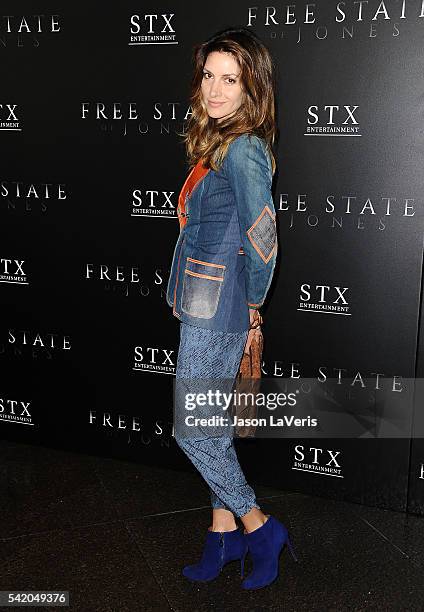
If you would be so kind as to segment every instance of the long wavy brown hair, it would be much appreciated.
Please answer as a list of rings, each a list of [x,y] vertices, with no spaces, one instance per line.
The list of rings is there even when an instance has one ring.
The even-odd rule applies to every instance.
[[[264,139],[271,157],[273,175],[276,168],[276,162],[273,147],[276,136],[275,105],[275,69],[273,60],[268,50],[253,31],[241,27],[228,29],[218,32],[203,43],[195,45],[193,54],[194,70],[191,83],[190,103],[193,111],[187,122],[186,132],[182,134],[186,149],[188,163],[191,168],[203,157],[203,166],[218,171],[231,142],[241,134],[248,133],[254,134]],[[209,116],[202,96],[201,87],[204,66],[208,55],[213,51],[232,53],[239,66],[241,73],[241,87],[244,93],[242,104],[231,117],[225,118],[219,123]]]

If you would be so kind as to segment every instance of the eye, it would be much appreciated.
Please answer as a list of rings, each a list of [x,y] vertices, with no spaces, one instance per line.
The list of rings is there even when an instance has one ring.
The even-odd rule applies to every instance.
[[[205,78],[210,76],[211,75],[207,72],[203,72],[203,77]]]
[[[232,83],[231,84],[236,82],[235,79],[234,79],[230,77],[226,80],[228,81],[232,81]]]

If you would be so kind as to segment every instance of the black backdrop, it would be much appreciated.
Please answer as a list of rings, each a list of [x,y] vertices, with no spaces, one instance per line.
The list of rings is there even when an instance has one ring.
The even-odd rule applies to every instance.
[[[225,3],[174,2],[52,5],[41,2],[3,2],[0,24],[1,81],[0,118],[2,157],[0,184],[0,285],[2,312],[0,331],[0,437],[185,468],[190,465],[172,438],[172,386],[178,343],[178,324],[164,298],[178,224],[175,213],[178,194],[187,172],[180,133],[191,110],[188,103],[192,46],[225,26],[250,26],[268,46],[277,65],[279,140],[277,150],[278,171],[273,188],[279,234],[280,253],[266,308],[264,371],[270,376],[289,376],[294,369],[304,376],[340,376],[346,386],[359,378],[375,381],[375,373],[397,380],[422,376],[420,327],[423,238],[423,42],[424,9],[419,0],[358,3],[327,0],[309,4]],[[373,440],[236,440],[239,456],[248,477],[262,483],[401,510],[424,513],[424,445],[421,438]],[[336,451],[340,477],[332,478],[324,472],[292,469],[299,456],[319,469],[327,465]],[[329,309],[337,299],[337,286],[344,289],[343,313]],[[417,402],[416,419],[423,407]]]

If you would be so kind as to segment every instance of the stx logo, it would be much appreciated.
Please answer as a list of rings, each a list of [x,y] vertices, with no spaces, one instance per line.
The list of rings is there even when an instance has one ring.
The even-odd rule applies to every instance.
[[[147,360],[151,363],[155,363],[159,362],[163,364],[169,363],[170,365],[174,365],[171,359],[170,354],[174,352],[174,350],[169,351],[165,349],[161,349],[149,347],[145,349],[148,354],[148,358]],[[143,347],[139,346],[135,348],[135,352],[140,362],[145,360],[143,353]]]
[[[23,269],[24,260],[0,259],[0,283],[9,283],[14,284],[29,285],[28,280],[26,275]]]
[[[325,449],[313,447],[310,447],[309,450],[308,459],[312,464],[316,464],[325,465],[328,467],[333,467],[340,468],[340,465],[335,458],[339,455],[341,451],[334,451],[329,449]],[[295,448],[296,458],[295,456],[296,461],[302,462],[305,461],[305,447],[302,445],[297,445]]]
[[[26,402],[22,401],[3,398],[0,398],[0,421],[19,422],[25,424],[32,424],[32,417],[29,411],[29,407],[32,402]]]
[[[328,125],[334,125],[335,123],[333,120],[337,110],[337,124],[345,124],[350,123],[358,125],[358,123],[353,115],[354,111],[359,107],[357,105],[353,107],[346,105],[342,107],[345,110],[340,110],[340,106],[336,105],[325,105],[319,116],[319,107],[315,105],[311,105],[308,109],[308,124],[313,125],[326,123]],[[323,119],[320,115],[324,115]],[[344,122],[340,120],[344,118]]]
[[[348,288],[346,287],[342,288],[338,286],[333,287],[322,285],[315,285],[314,290],[315,301],[322,303],[330,302],[337,305],[340,301],[344,306],[348,303],[344,296],[344,295]],[[311,285],[307,283],[301,284],[301,294],[300,299],[303,301],[311,301]]]
[[[0,104],[0,120],[5,121],[18,121],[18,119],[14,112],[14,110],[17,106],[15,103],[14,105],[6,104],[7,105]],[[6,116],[7,111],[9,114]]]
[[[176,192],[172,191],[161,191],[147,190],[145,191],[147,202],[143,202],[141,189],[134,189],[133,194],[133,206],[142,206],[143,204],[152,207],[157,206],[161,206],[161,208],[166,208],[169,204],[169,208],[175,208],[171,201],[171,196]],[[155,198],[155,196],[159,196],[159,192],[160,194],[160,202],[157,201],[159,198]],[[163,203],[163,198],[166,200]]]
[[[160,349],[159,348],[136,346],[134,350],[134,363],[133,370],[142,371],[151,371],[163,374],[175,374],[175,365],[171,358],[171,354],[175,352],[174,350]]]
[[[8,414],[12,415],[31,417],[31,415],[28,409],[30,402],[26,402],[14,400],[11,400],[0,398],[0,414]]]
[[[22,267],[24,260],[19,261],[17,260],[4,259],[0,259],[0,275],[2,274],[9,275],[26,276]]]
[[[152,35],[155,31],[159,31],[161,33],[175,33],[175,31],[172,27],[170,22],[174,15],[175,14],[146,14],[142,16],[136,14],[131,16],[131,34],[139,34],[141,30],[140,21],[144,19],[144,21],[148,23],[148,28],[147,33]]]
[[[133,198],[132,205],[133,206],[131,216],[146,216],[169,217],[175,217],[175,207],[171,200],[171,196],[176,192],[172,191],[170,192],[151,190],[147,190],[143,193],[141,189],[134,189],[132,193]]]
[[[302,311],[323,312],[338,315],[351,315],[349,306],[344,294],[348,290],[347,286],[342,288],[338,286],[331,287],[327,285],[315,285],[312,289],[309,283],[303,283],[300,288],[300,299],[297,310]]]

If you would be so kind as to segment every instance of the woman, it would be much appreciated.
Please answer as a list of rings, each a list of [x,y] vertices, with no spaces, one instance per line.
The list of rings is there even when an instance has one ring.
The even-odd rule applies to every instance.
[[[222,31],[195,48],[191,101],[193,111],[185,136],[188,159],[192,169],[180,193],[178,207],[180,233],[174,252],[167,290],[167,302],[180,322],[180,339],[175,380],[188,391],[197,390],[196,381],[224,379],[226,383],[233,383],[238,371],[243,351],[248,351],[254,335],[262,322],[259,309],[263,304],[273,276],[277,251],[276,217],[271,191],[275,162],[271,147],[275,138],[274,77],[272,61],[268,50],[250,30],[241,28]],[[279,555],[286,541],[292,551],[286,527],[272,516],[263,513],[240,467],[231,435],[197,435],[175,431],[176,440],[209,485],[212,509],[212,524],[208,530],[201,561],[183,568],[183,575],[192,580],[208,581],[217,577],[227,562],[240,558],[242,577],[246,553],[250,551],[254,571],[241,583],[244,589],[256,589],[268,585],[277,577]],[[185,407],[177,392],[174,407],[175,420],[182,420]],[[237,527],[235,517],[239,517],[244,525],[244,534]]]

